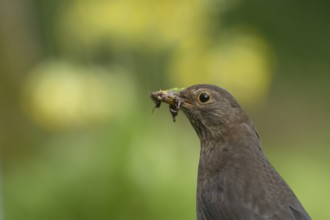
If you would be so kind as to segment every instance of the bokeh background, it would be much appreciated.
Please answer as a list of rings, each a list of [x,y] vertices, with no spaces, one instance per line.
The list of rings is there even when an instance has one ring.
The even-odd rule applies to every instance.
[[[293,189],[313,219],[330,219],[330,161],[329,156],[330,132],[330,54],[329,1],[317,1],[201,0],[108,0],[81,1],[1,0],[0,5],[0,141],[1,152],[0,183],[0,219],[12,220],[105,219],[123,220],[130,219],[195,219],[195,202],[196,178],[199,153],[199,142],[187,119],[181,113],[174,124],[166,106],[151,113],[153,104],[149,98],[150,91],[175,87],[184,87],[197,83],[212,83],[228,89],[241,103],[252,117],[261,137],[264,150],[274,165]]]

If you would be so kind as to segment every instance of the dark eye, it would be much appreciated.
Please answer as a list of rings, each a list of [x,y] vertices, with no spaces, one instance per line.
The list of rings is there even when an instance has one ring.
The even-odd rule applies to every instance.
[[[208,101],[210,98],[209,94],[205,93],[201,93],[199,96],[199,98],[200,102],[204,103]]]

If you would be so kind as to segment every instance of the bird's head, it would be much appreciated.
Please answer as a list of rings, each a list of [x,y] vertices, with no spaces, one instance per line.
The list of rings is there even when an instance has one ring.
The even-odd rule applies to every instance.
[[[222,136],[225,131],[230,130],[230,127],[245,121],[249,122],[248,116],[246,114],[231,94],[224,89],[213,85],[203,84],[199,84],[183,89],[160,90],[151,94],[151,98],[155,101],[155,107],[159,107],[161,102],[168,103],[174,120],[179,110],[183,110],[186,115],[199,136],[202,139],[209,136],[215,137],[216,136]]]

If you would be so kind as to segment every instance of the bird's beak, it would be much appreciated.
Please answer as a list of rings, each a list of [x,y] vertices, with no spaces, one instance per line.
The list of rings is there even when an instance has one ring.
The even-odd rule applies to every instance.
[[[183,102],[183,100],[180,96],[180,91],[184,90],[183,89],[179,89],[175,88],[175,89],[166,90],[162,90],[154,92],[152,92],[150,96],[152,100],[153,100],[155,104],[155,108],[159,108],[162,102],[169,104],[169,108],[173,118],[173,121],[175,121],[175,118],[177,115]]]

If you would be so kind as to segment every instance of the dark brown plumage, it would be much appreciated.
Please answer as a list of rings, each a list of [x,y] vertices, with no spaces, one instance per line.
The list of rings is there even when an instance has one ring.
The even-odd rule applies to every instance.
[[[159,107],[161,102],[165,102],[169,104],[172,115],[174,120],[180,109],[185,113],[198,135],[201,142],[200,158],[198,170],[197,203],[197,220],[307,220],[311,219],[289,187],[268,161],[260,147],[259,137],[249,117],[234,98],[225,90],[213,85],[202,84],[192,86],[182,90],[172,90],[153,92],[150,97],[157,103],[155,107]]]

